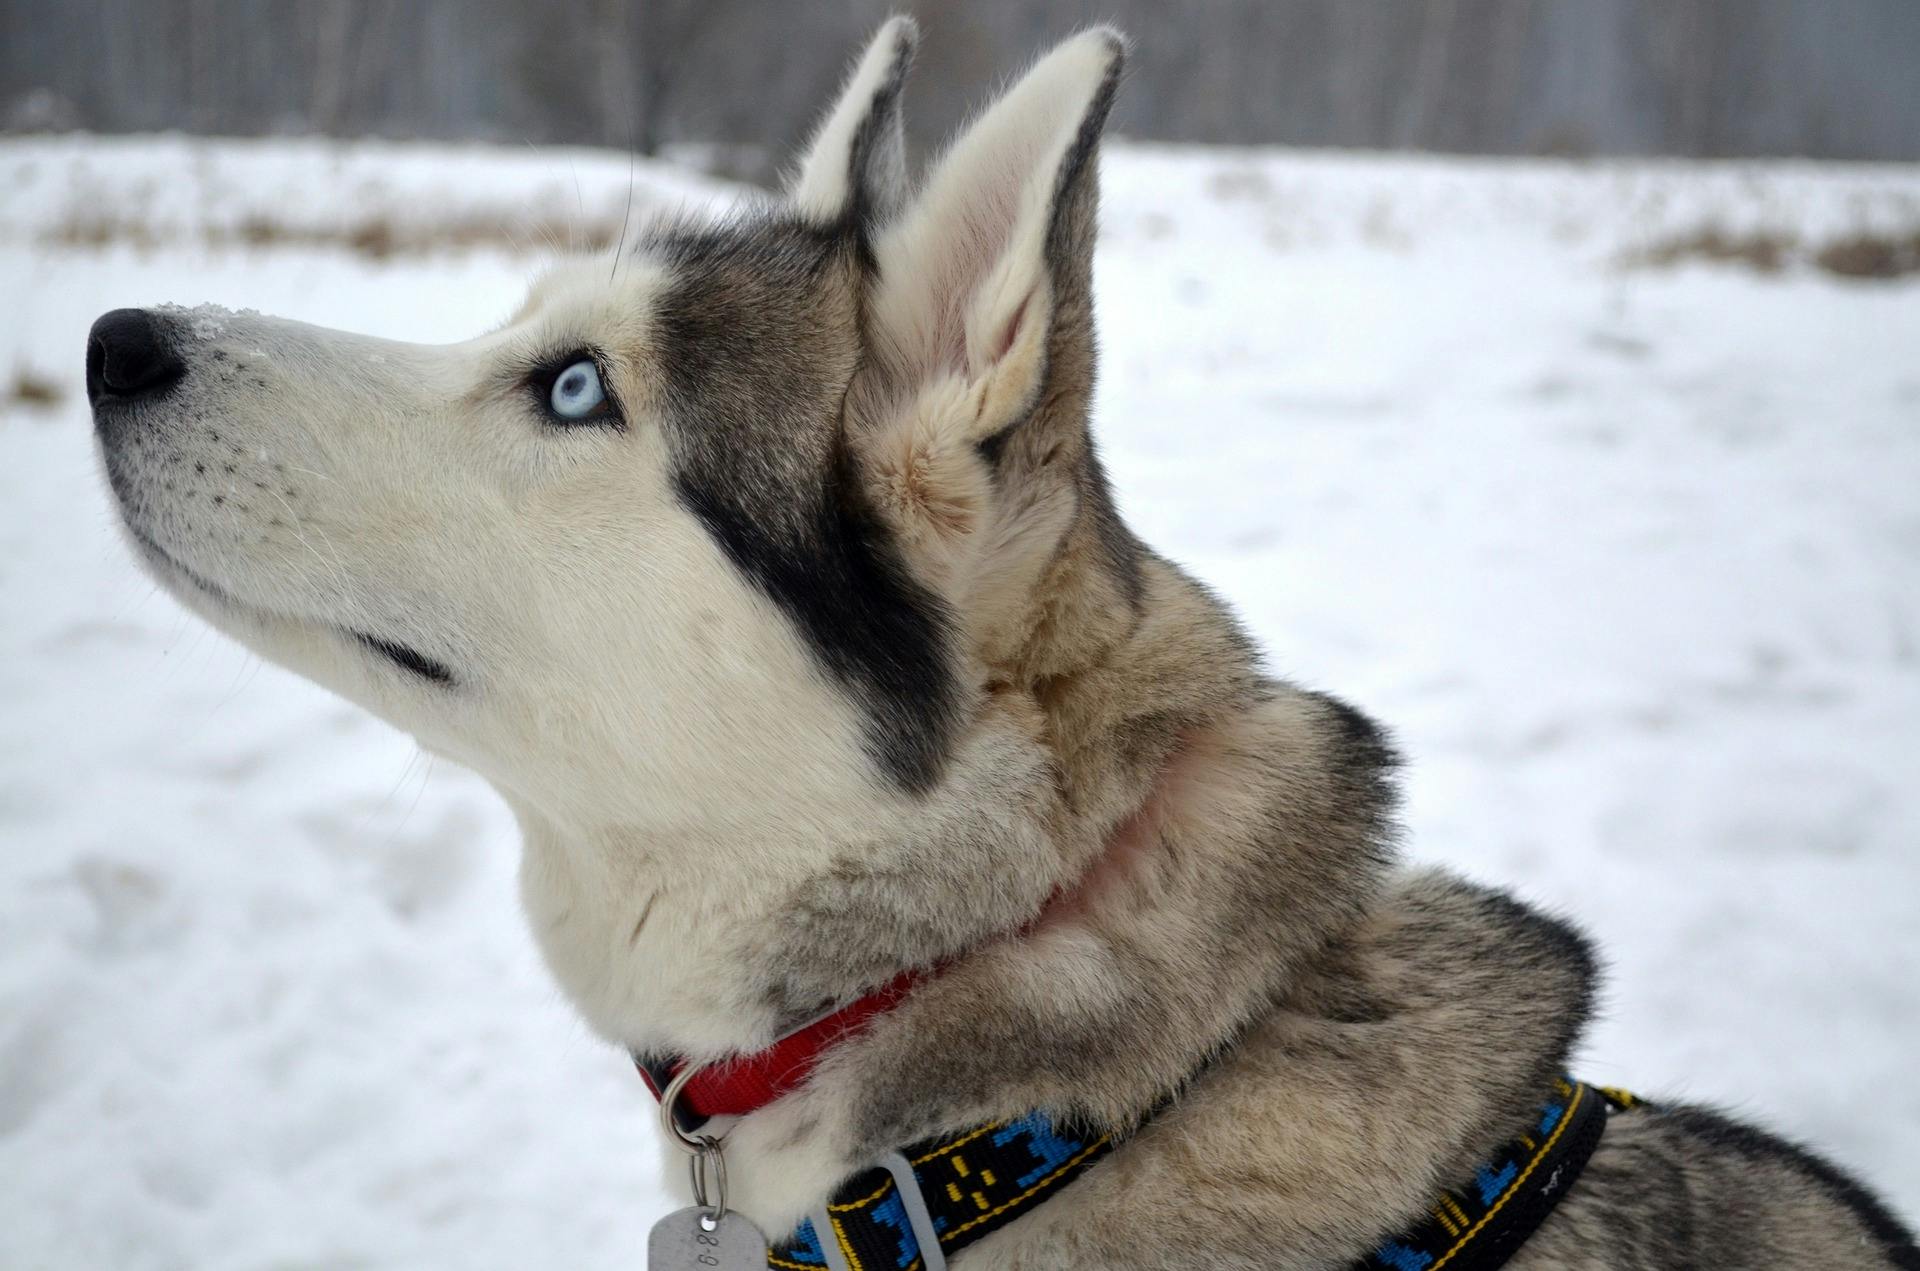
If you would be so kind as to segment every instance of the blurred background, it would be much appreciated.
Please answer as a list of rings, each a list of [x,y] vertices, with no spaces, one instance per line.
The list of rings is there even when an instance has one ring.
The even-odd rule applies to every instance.
[[[1143,48],[1113,124],[1125,136],[1171,141],[1539,155],[1797,156],[1858,160],[1920,159],[1920,7],[1907,0],[1196,0],[1176,5],[1147,0],[973,0],[951,4],[848,0],[792,5],[759,0],[85,0],[0,0],[0,119],[8,130],[310,135],[630,146],[647,155],[678,141],[740,146],[753,173],[793,145],[836,83],[847,49],[896,9],[916,14],[933,49],[915,77],[916,136],[937,138],[958,123],[982,86],[1089,19],[1117,21]]]
[[[1142,536],[1233,600],[1278,673],[1349,698],[1392,727],[1404,752],[1408,854],[1509,888],[1580,923],[1607,956],[1609,993],[1575,1067],[1589,1079],[1726,1106],[1816,1145],[1920,1217],[1920,539],[1920,11],[1914,0],[1210,0],[1166,2],[917,4],[925,38],[905,99],[912,145],[923,156],[1049,41],[1093,17],[1118,21],[1136,41],[1102,168],[1097,429],[1123,512]],[[633,1267],[667,1199],[649,1099],[618,1049],[588,1035],[551,984],[517,910],[515,825],[486,786],[356,710],[211,634],[135,569],[99,477],[81,371],[86,329],[117,306],[212,302],[405,340],[461,341],[506,320],[543,267],[565,252],[611,253],[643,219],[760,199],[889,4],[604,0],[0,0],[0,1180],[0,1268]]]

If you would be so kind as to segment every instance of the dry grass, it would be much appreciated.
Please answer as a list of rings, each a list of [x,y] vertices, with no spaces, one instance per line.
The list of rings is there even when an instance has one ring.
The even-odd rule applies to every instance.
[[[61,401],[66,394],[60,383],[25,366],[17,366],[7,390],[5,400],[8,405],[40,410],[50,409]]]
[[[1647,268],[1669,268],[1692,261],[1745,266],[1758,272],[1772,274],[1782,271],[1798,247],[1797,239],[1784,233],[1761,231],[1735,233],[1718,226],[1708,226],[1690,233],[1662,240],[1633,254],[1629,262]]]
[[[1828,272],[1842,277],[1860,279],[1895,279],[1920,272],[1920,228],[1902,237],[1860,234],[1831,241],[1814,255],[1815,264]]]
[[[410,221],[383,213],[337,224],[297,224],[259,213],[230,224],[160,230],[143,220],[106,213],[77,213],[41,235],[43,245],[94,250],[124,244],[145,251],[190,244],[215,249],[263,250],[285,248],[342,250],[373,261],[475,250],[495,250],[521,254],[538,251],[605,252],[621,237],[618,219],[543,219],[479,212],[435,220]],[[1696,262],[1743,268],[1769,275],[1804,266],[1848,280],[1893,280],[1920,274],[1920,226],[1898,232],[1860,231],[1815,242],[1779,229],[1733,230],[1717,223],[1656,239],[1619,257],[1630,268],[1665,269]],[[1367,213],[1362,235],[1377,246],[1405,246],[1405,232],[1393,224],[1390,205],[1378,201]],[[1216,176],[1212,191],[1221,198],[1262,197],[1264,190],[1254,174],[1228,173]]]
[[[561,222],[478,214],[454,219],[408,223],[383,214],[337,225],[298,225],[261,215],[248,217],[230,226],[202,226],[186,235],[163,235],[143,221],[109,215],[76,215],[50,230],[41,239],[46,246],[97,249],[124,244],[143,250],[180,245],[184,237],[207,248],[259,250],[281,248],[338,249],[378,262],[398,257],[487,249],[521,252],[558,249],[586,252],[608,251],[616,242],[620,228],[618,221]]]
[[[1763,274],[1777,274],[1791,266],[1811,267],[1840,278],[1854,280],[1894,281],[1920,272],[1920,228],[1898,233],[1861,231],[1820,242],[1808,242],[1791,233],[1776,231],[1733,232],[1719,226],[1710,226],[1664,239],[1628,254],[1623,263],[1637,268],[1669,268],[1696,261],[1748,268]]]

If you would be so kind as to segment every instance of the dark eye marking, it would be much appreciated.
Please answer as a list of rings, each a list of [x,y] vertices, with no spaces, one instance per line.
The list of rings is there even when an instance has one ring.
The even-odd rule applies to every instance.
[[[626,421],[609,383],[603,356],[592,349],[576,349],[543,359],[525,375],[525,385],[550,424],[562,428],[586,425],[624,429]]]
[[[447,666],[408,647],[360,632],[352,632],[353,637],[364,646],[405,670],[424,679],[437,683],[451,684],[455,677]]]

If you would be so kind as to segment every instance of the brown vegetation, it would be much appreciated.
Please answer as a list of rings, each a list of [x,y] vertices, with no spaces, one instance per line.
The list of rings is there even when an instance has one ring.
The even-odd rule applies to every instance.
[[[608,220],[584,222],[532,221],[507,215],[474,214],[450,219],[409,223],[384,215],[334,225],[290,223],[264,215],[249,216],[235,224],[201,226],[178,236],[166,234],[140,220],[109,215],[76,215],[50,230],[41,239],[48,246],[97,249],[122,243],[146,250],[175,245],[187,237],[206,247],[256,249],[281,248],[342,249],[372,260],[454,251],[489,249],[517,252],[545,249],[597,252],[610,250],[619,237],[620,223]]]
[[[1815,264],[1828,272],[1842,277],[1861,279],[1893,279],[1920,272],[1920,228],[1904,236],[1857,234],[1832,241],[1820,249],[1814,257]]]
[[[1662,239],[1628,254],[1624,263],[1636,268],[1668,268],[1694,261],[1745,267],[1766,274],[1776,274],[1793,265],[1810,266],[1837,277],[1853,280],[1893,280],[1920,273],[1920,227],[1904,232],[1859,231],[1820,242],[1808,242],[1789,232],[1763,230],[1735,232],[1714,224],[1690,232]]]
[[[57,404],[64,395],[61,384],[23,365],[15,369],[12,381],[7,390],[5,400],[8,405],[22,406],[37,409],[45,409]]]
[[[1743,265],[1763,273],[1777,273],[1784,268],[1790,253],[1797,248],[1796,240],[1787,234],[1765,231],[1735,233],[1718,226],[1709,226],[1692,232],[1660,241],[1634,254],[1631,263],[1652,268],[1670,267],[1696,260],[1710,263]]]

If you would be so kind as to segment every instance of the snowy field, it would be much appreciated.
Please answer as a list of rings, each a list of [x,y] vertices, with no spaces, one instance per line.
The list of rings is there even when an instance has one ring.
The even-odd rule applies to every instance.
[[[1920,226],[1920,171],[1789,166],[1533,165],[1119,148],[1110,154],[1099,273],[1105,353],[1099,424],[1124,509],[1145,536],[1239,603],[1281,673],[1343,693],[1392,725],[1408,754],[1410,848],[1575,916],[1608,952],[1609,1009],[1578,1065],[1589,1078],[1728,1104],[1820,1145],[1920,1212],[1920,282],[1843,282],[1794,257],[1771,276],[1728,265],[1624,266],[1636,251],[1708,227],[1798,240]],[[550,246],[605,240],[628,198],[628,160],[596,152],[14,140],[0,149],[0,1008],[0,1267],[633,1267],[661,1205],[649,1099],[619,1054],[586,1034],[545,978],[516,910],[514,831],[504,808],[472,775],[421,758],[407,739],[209,633],[141,578],[118,538],[95,467],[81,382],[83,333],[109,307],[206,300],[422,341],[461,338],[507,316]],[[729,196],[692,176],[644,165],[632,172],[636,211]]]

